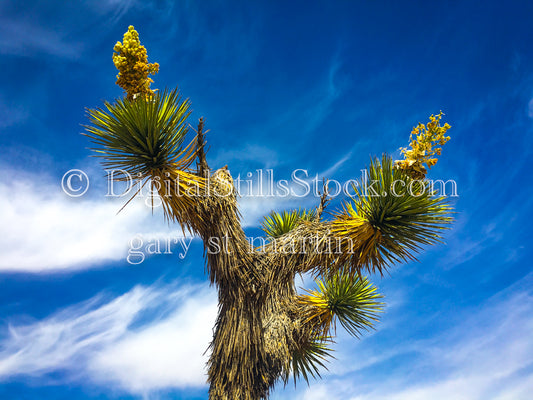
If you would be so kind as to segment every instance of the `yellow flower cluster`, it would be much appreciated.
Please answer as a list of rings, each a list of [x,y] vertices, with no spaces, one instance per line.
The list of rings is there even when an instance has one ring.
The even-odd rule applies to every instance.
[[[149,64],[147,61],[147,52],[145,47],[140,44],[139,35],[133,26],[129,26],[128,30],[123,37],[123,43],[117,42],[114,47],[113,60],[115,67],[119,70],[116,83],[126,91],[127,98],[131,100],[139,96],[148,97],[155,93],[150,89],[150,85],[153,81],[148,75],[153,75],[159,71],[159,63],[153,63]]]
[[[427,171],[424,164],[429,168],[436,164],[438,159],[433,156],[441,154],[442,147],[437,147],[445,144],[451,137],[445,136],[447,131],[451,127],[447,122],[442,126],[439,124],[443,115],[442,110],[438,115],[429,117],[430,122],[426,125],[419,123],[412,131],[410,137],[410,148],[401,148],[401,152],[404,156],[404,160],[396,161],[396,167],[407,171],[415,179],[423,179],[426,175]]]

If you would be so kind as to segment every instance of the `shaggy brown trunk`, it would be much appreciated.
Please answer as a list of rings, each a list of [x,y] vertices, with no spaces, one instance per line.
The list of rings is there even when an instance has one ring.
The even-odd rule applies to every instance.
[[[294,272],[284,276],[277,274],[281,266],[273,264],[272,256],[267,252],[255,251],[246,238],[240,220],[232,178],[226,168],[220,169],[210,176],[203,148],[203,120],[200,120],[198,132],[198,174],[207,178],[206,197],[196,211],[205,222],[196,229],[203,240],[208,272],[211,282],[218,288],[219,308],[208,365],[209,399],[214,400],[250,400],[267,399],[270,391],[283,372],[287,373],[298,330],[298,314],[295,307]]]

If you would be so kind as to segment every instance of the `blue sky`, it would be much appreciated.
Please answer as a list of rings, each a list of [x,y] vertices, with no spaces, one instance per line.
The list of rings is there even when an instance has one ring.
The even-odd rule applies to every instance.
[[[342,182],[359,176],[371,156],[385,152],[398,156],[398,148],[406,145],[411,127],[443,109],[452,138],[429,176],[457,181],[456,222],[446,236],[446,244],[430,248],[414,263],[394,267],[386,278],[373,277],[389,305],[376,329],[358,341],[340,331],[335,356],[320,380],[277,388],[272,399],[374,399],[470,399],[527,400],[533,390],[533,281],[531,241],[525,225],[532,215],[530,162],[533,142],[533,52],[531,48],[533,4],[529,1],[485,2],[418,2],[348,1],[326,2],[120,1],[52,1],[0,2],[0,147],[0,399],[207,399],[203,352],[208,345],[216,311],[216,294],[205,280],[201,243],[194,239],[183,258],[179,240],[170,254],[152,255],[136,266],[126,262],[131,239],[142,237],[145,242],[181,238],[181,232],[137,201],[116,216],[125,199],[107,198],[104,169],[90,155],[88,139],[81,135],[86,109],[122,95],[111,58],[113,45],[134,24],[148,50],[149,60],[161,64],[153,88],[178,87],[192,102],[191,124],[204,115],[210,130],[208,160],[214,168],[228,164],[233,176],[270,168],[276,180],[288,178],[298,168]],[[316,206],[316,197],[300,198],[242,196],[241,208],[248,235],[257,235],[261,216],[273,209]],[[69,198],[61,189],[62,174],[73,168],[83,169],[91,179],[88,192],[81,198]]]

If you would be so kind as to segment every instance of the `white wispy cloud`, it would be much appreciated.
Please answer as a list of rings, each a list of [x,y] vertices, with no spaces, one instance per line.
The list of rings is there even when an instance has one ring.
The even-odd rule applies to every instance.
[[[239,148],[223,149],[218,149],[209,161],[210,164],[215,168],[221,167],[229,163],[229,168],[234,161],[248,165],[252,164],[252,168],[259,166],[266,168],[272,168],[277,166],[280,162],[281,155],[270,147],[258,144],[248,143]],[[253,171],[245,171],[247,172],[254,172]]]
[[[331,60],[327,73],[327,78],[325,84],[316,86],[316,92],[312,94],[304,100],[313,102],[306,105],[302,113],[304,124],[307,132],[312,132],[318,129],[325,121],[331,113],[335,102],[343,92],[348,89],[351,83],[346,77],[339,77],[339,70],[342,64],[339,56],[337,53]]]
[[[128,326],[139,312],[150,302],[152,294],[149,290],[138,287],[126,294],[106,303],[102,304],[102,299],[96,297],[84,303],[67,308],[43,320],[28,325],[18,326],[9,325],[8,336],[2,339],[2,350],[0,354],[0,376],[4,379],[18,375],[25,375],[38,376],[57,370],[72,368],[75,363],[75,359],[85,352],[85,356],[90,351],[109,342],[114,342],[125,334]]]
[[[142,201],[132,202],[117,216],[117,212],[125,202],[125,198],[117,199],[113,201],[105,197],[105,190],[99,198],[82,197],[78,198],[70,198],[62,191],[60,179],[52,179],[44,174],[15,172],[1,167],[0,196],[0,238],[0,250],[2,254],[0,261],[0,270],[36,272],[65,269],[87,268],[109,260],[125,260],[131,240],[141,233],[146,238],[167,236],[175,238],[183,235],[180,229],[166,224],[160,212],[153,217],[150,210]]]
[[[352,151],[349,151],[336,162],[325,170],[323,172],[319,173],[319,176],[326,177],[326,178],[331,177],[348,161],[349,161],[352,156]]]
[[[78,58],[82,47],[80,43],[71,42],[57,32],[51,29],[46,29],[38,25],[27,19],[14,19],[2,17],[0,20],[0,53],[5,54],[27,56],[32,56],[36,53],[44,53],[68,59],[74,59]]]
[[[68,60],[76,60],[82,57],[86,47],[83,42],[81,33],[86,32],[89,28],[93,38],[103,35],[117,23],[136,2],[132,0],[107,0],[96,2],[79,2],[74,8],[68,7],[62,2],[46,2],[17,9],[11,9],[6,5],[0,4],[0,54],[4,54],[28,57],[40,57],[44,54]],[[92,19],[102,21],[96,30],[94,25],[88,25]],[[41,18],[46,14],[46,19]]]
[[[200,387],[205,384],[205,352],[210,341],[217,310],[216,294],[207,285],[178,287],[174,285],[162,286],[154,285],[149,287],[139,286],[116,298],[106,300],[106,295],[99,295],[83,303],[70,306],[42,320],[20,326],[11,325],[0,340],[0,380],[5,381],[31,375],[34,379],[45,378],[49,373],[62,372],[65,380],[89,380],[94,383],[116,388],[135,394],[143,395],[161,389]]]
[[[216,313],[216,299],[214,295],[205,291],[187,299],[181,307],[170,317],[165,320],[137,332],[132,333],[115,343],[109,343],[90,363],[91,374],[99,381],[104,382],[110,381],[119,383],[124,388],[133,393],[141,393],[150,390],[165,389],[177,387],[193,387],[204,386],[206,379],[205,365],[207,358],[204,354],[210,341]]]
[[[296,132],[302,136],[308,136],[313,137],[330,116],[338,99],[350,88],[352,84],[348,78],[340,72],[342,65],[342,59],[339,54],[335,54],[324,69],[323,77],[317,80],[316,84],[300,94],[289,104],[284,105],[284,109],[274,113],[275,117],[268,121],[261,121],[260,125],[250,128],[250,132]]]
[[[88,2],[86,5],[91,11],[97,14],[103,15],[108,18],[106,22],[110,25],[113,25],[119,21],[136,2],[135,0],[104,0],[97,3],[92,2]]]

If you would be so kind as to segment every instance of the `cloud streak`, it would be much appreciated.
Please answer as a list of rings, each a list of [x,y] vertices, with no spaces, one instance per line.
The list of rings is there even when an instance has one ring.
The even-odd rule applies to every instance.
[[[141,201],[131,203],[121,213],[117,214],[125,200],[113,201],[103,196],[99,199],[84,198],[71,198],[61,191],[61,182],[41,174],[13,172],[4,168],[1,175],[5,177],[0,183],[0,218],[3,222],[0,227],[2,257],[0,261],[0,271],[14,271],[39,272],[87,268],[108,261],[124,260],[131,240],[138,234],[159,237],[166,235],[170,237],[184,236],[181,230],[173,230],[165,224],[161,213],[152,216],[149,208]]]
[[[95,383],[124,390],[130,393],[142,395],[161,389],[172,389],[188,387],[202,387],[205,383],[205,352],[211,339],[211,328],[215,321],[217,306],[215,292],[206,286],[154,286],[137,286],[128,292],[113,299],[108,299],[102,294],[80,304],[70,306],[42,320],[24,325],[11,325],[0,342],[0,380],[6,381],[28,376],[39,379],[53,373],[62,372],[64,380],[89,380]]]
[[[81,48],[81,44],[68,42],[60,35],[56,32],[41,27],[27,20],[16,20],[4,18],[0,18],[0,53],[3,54],[25,56],[32,56],[36,52],[44,53],[67,59],[75,59],[79,57]]]

